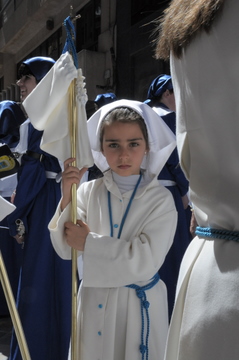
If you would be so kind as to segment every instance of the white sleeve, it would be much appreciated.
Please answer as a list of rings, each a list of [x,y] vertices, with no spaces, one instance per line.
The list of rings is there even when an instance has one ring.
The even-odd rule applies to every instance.
[[[55,213],[48,226],[50,233],[52,244],[56,252],[62,259],[69,260],[71,259],[71,247],[68,245],[64,236],[64,226],[65,222],[70,221],[71,215],[70,217],[71,211],[71,204],[69,204],[61,213],[60,205],[61,201],[60,201],[57,208]],[[78,252],[79,257],[82,253],[83,252]]]

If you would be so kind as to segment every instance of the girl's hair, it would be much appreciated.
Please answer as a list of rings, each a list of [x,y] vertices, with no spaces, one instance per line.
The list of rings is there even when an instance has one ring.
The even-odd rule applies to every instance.
[[[149,150],[149,144],[147,128],[145,124],[144,120],[137,112],[130,108],[124,107],[119,107],[121,108],[116,108],[112,110],[112,111],[108,113],[101,123],[100,132],[100,138],[101,150],[102,148],[103,140],[105,125],[110,125],[113,123],[117,122],[134,124],[138,124],[141,130],[146,143],[146,149]]]
[[[182,52],[190,43],[197,34],[201,31],[209,32],[214,20],[221,12],[225,0],[172,0],[169,7],[165,11],[162,17],[158,19],[158,26],[156,30],[157,37],[156,42],[156,49],[155,54],[157,59],[161,58],[167,60],[169,57],[171,51],[175,57],[179,58],[182,56]]]
[[[35,77],[33,73],[32,73],[30,69],[26,64],[22,63],[19,68],[17,76],[18,80],[22,78],[22,77],[27,75],[31,75]]]

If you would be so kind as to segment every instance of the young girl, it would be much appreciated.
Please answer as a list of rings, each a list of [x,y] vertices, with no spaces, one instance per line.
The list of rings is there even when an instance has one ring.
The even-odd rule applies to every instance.
[[[175,137],[165,124],[148,105],[136,101],[120,100],[100,108],[88,121],[88,131],[95,163],[104,174],[102,178],[85,183],[80,186],[77,194],[78,218],[76,226],[70,220],[71,185],[80,181],[84,169],[80,171],[71,165],[73,159],[66,160],[63,175],[63,198],[49,226],[53,245],[58,254],[68,260],[71,255],[71,246],[79,251],[79,255],[83,254],[83,279],[79,293],[78,324],[78,357],[82,360],[118,360],[163,359],[168,326],[167,309],[167,298],[165,284],[155,275],[162,264],[173,240],[177,220],[177,216],[172,197],[168,190],[159,184],[157,176],[175,146]]]

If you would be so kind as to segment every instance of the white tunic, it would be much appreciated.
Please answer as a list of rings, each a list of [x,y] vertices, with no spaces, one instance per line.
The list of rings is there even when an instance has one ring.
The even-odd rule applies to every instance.
[[[171,69],[176,100],[177,116],[177,138],[181,164],[189,180],[191,191],[191,199],[194,205],[197,221],[200,226],[239,231],[239,193],[238,189],[239,171],[238,161],[239,151],[239,102],[238,98],[239,90],[239,43],[238,39],[239,27],[238,17],[239,9],[239,0],[226,0],[223,13],[215,22],[209,34],[203,33],[198,35],[187,49],[180,60],[171,57]],[[204,240],[196,237],[189,247],[182,264],[178,284],[177,298],[169,334],[166,360],[192,360],[239,360],[239,344],[238,340],[239,322],[239,243],[223,240]]]
[[[87,236],[83,258],[83,281],[79,293],[78,321],[79,329],[78,360],[139,360],[143,357],[139,351],[141,328],[140,301],[133,289],[124,286],[134,283],[141,285],[147,284],[161,266],[172,243],[177,220],[176,212],[171,194],[162,186],[158,182],[156,177],[146,186],[138,188],[123,228],[121,238],[117,239],[119,226],[114,228],[114,237],[110,237],[110,225],[108,207],[107,188],[111,194],[113,224],[119,225],[133,191],[127,191],[122,196],[117,186],[112,180],[112,174],[109,170],[103,178],[83,184],[79,188],[77,197],[78,209],[78,217],[87,223],[91,231]],[[167,301],[166,288],[163,282],[159,281],[154,287],[146,292],[150,305],[149,310],[150,316],[149,359],[161,360],[163,357],[168,327],[167,321]],[[58,254],[64,258],[70,258],[70,249],[63,238],[64,222],[70,219],[70,210],[68,206],[60,215],[58,209],[49,226],[53,245]]]

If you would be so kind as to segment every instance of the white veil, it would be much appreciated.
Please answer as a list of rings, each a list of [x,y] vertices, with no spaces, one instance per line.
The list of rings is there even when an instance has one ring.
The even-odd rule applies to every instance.
[[[153,175],[158,175],[170,155],[176,146],[176,139],[174,134],[160,117],[156,113],[151,107],[144,103],[138,101],[128,100],[118,100],[102,107],[90,117],[87,123],[88,133],[95,164],[103,172],[109,168],[109,166],[104,155],[102,154],[100,144],[100,129],[101,123],[107,114],[115,108],[126,107],[135,110],[144,119],[147,129],[149,141],[149,151],[143,160],[141,168],[146,170]]]

